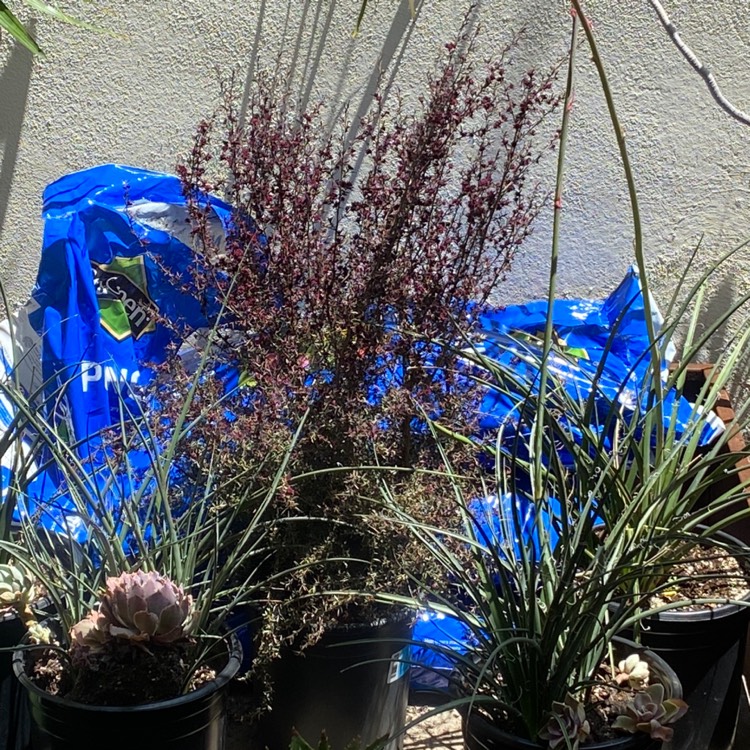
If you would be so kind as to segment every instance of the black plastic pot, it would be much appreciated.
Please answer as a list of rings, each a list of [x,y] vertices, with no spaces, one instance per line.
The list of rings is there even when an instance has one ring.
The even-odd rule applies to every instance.
[[[403,731],[408,697],[408,665],[405,661],[412,627],[410,622],[389,622],[381,625],[342,627],[327,633],[321,641],[299,654],[287,652],[270,668],[273,687],[272,711],[258,721],[252,746],[256,750],[288,750],[293,728],[314,745],[324,729],[333,748],[344,748],[355,738],[359,738],[364,746],[385,735],[395,738],[386,746],[391,750],[403,747]]]
[[[153,748],[176,750],[223,750],[225,727],[224,692],[229,681],[238,671],[243,656],[237,638],[231,637],[226,663],[213,681],[190,693],[171,700],[137,706],[119,707],[86,705],[51,695],[38,687],[30,680],[25,671],[25,651],[16,651],[13,655],[13,671],[28,693],[34,725],[32,732],[32,750],[78,750],[100,744],[111,750],[127,750]]]
[[[515,736],[503,731],[480,716],[473,714],[464,722],[463,729],[466,750],[547,750],[547,746]],[[586,750],[654,750],[662,746],[661,741],[655,741],[644,735],[628,735],[604,742],[587,744],[582,747]]]
[[[28,746],[31,726],[27,694],[13,675],[12,662],[12,651],[0,651],[0,747],[4,750],[22,750]],[[7,613],[0,618],[0,648],[16,647],[27,630],[19,619],[14,613]]]
[[[665,659],[676,672],[682,684],[684,697],[690,708],[676,727],[670,750],[728,750],[732,748],[736,731],[743,688],[742,676],[750,615],[750,608],[735,605],[723,605],[717,608],[694,611],[676,609],[666,611],[643,622],[640,639],[645,646]],[[739,548],[745,546],[738,539],[720,532],[716,537]]]
[[[747,637],[749,610],[732,605],[726,605],[710,612],[668,612],[645,622],[641,639],[644,644],[664,657],[676,671],[684,685],[685,700],[691,708],[677,726],[671,750],[691,750],[698,748],[709,750],[730,750],[733,745],[739,714],[745,646]]]
[[[465,747],[469,750],[546,750],[546,746],[535,741],[519,737],[504,731],[477,713],[466,710],[461,712]],[[616,658],[624,658],[626,654],[638,653],[640,658],[648,662],[652,681],[659,681],[664,685],[666,697],[678,698],[682,697],[681,685],[674,670],[661,658],[649,650],[639,646],[632,642],[618,637],[614,642]],[[661,741],[653,740],[645,734],[624,735],[620,738],[585,745],[585,750],[655,750],[663,745]],[[699,746],[695,745],[694,750],[704,750]]]

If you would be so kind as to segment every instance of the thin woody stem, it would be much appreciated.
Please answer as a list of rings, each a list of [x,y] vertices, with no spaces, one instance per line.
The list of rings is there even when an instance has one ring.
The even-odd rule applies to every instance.
[[[659,344],[656,334],[655,325],[646,269],[642,227],[635,180],[626,145],[624,132],[618,117],[612,92],[591,26],[583,11],[580,0],[571,0],[573,6],[580,19],[598,75],[615,135],[627,183],[634,231],[634,252],[641,283],[645,322],[649,343],[651,364],[652,390],[646,409],[649,413],[653,407],[655,413],[647,418],[653,424],[656,441],[656,455],[659,455],[664,437],[663,433],[662,404],[661,357]]]
[[[750,125],[750,116],[733,105],[722,93],[710,69],[702,63],[692,50],[681,38],[675,26],[658,0],[649,0],[650,4],[655,11],[662,25],[672,41],[688,62],[704,81],[714,99],[731,117],[746,125]]]
[[[551,355],[553,335],[553,310],[556,293],[556,285],[564,175],[564,168],[569,124],[574,98],[575,55],[577,46],[578,19],[574,12],[572,27],[564,107],[560,132],[554,203],[554,209],[547,309],[547,317],[544,334],[540,375],[538,409],[534,437],[534,447],[537,458],[534,464],[534,497],[538,502],[543,496],[542,478],[543,464],[540,458],[543,454],[545,401],[548,378],[549,359]]]

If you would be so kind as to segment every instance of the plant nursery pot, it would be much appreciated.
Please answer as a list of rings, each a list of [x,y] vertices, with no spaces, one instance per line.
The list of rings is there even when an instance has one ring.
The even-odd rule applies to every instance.
[[[692,611],[676,609],[660,613],[643,621],[640,638],[643,645],[663,658],[676,672],[682,684],[684,697],[690,709],[675,727],[674,739],[670,745],[670,750],[730,750],[733,745],[743,691],[742,677],[750,617],[750,608],[729,604],[715,608]],[[741,541],[725,533],[717,533],[716,537],[742,547]],[[750,593],[744,599],[750,602]]]
[[[479,715],[472,714],[462,722],[466,750],[548,750],[548,746],[512,735],[502,730]],[[664,745],[661,741],[653,740],[644,734],[642,735],[628,735],[607,741],[582,745],[580,750],[656,750]]]
[[[224,695],[227,684],[238,671],[242,659],[241,646],[233,635],[229,642],[229,651],[226,663],[213,680],[197,690],[173,699],[145,705],[120,707],[86,705],[52,695],[41,689],[30,680],[25,671],[25,652],[18,650],[13,655],[13,671],[29,695],[33,721],[31,750],[78,750],[101,743],[111,750],[130,750],[134,748],[167,748],[173,750],[223,750],[225,729]]]
[[[288,750],[294,728],[314,746],[323,731],[327,734],[331,748],[344,748],[356,738],[365,746],[386,735],[392,738],[385,748],[389,750],[400,750],[403,746],[403,734],[409,690],[408,665],[400,660],[407,657],[412,628],[411,622],[399,621],[367,626],[339,627],[323,636],[322,640],[299,654],[288,651],[270,668],[273,688],[272,710],[258,721],[252,744],[253,750]]]
[[[731,473],[706,488],[697,502],[697,507],[704,507],[727,492],[730,492],[742,484],[750,484],[750,461],[744,436],[736,421],[736,416],[728,391],[721,389],[714,410],[717,416],[724,424],[729,433],[722,453],[732,452],[738,456],[735,473]],[[686,366],[684,396],[690,400],[694,400],[705,385],[714,378],[715,365],[703,363],[691,363]],[[750,517],[730,525],[726,530],[745,543],[750,545]],[[746,509],[750,504],[750,493],[746,492],[744,498],[740,498],[731,506],[716,514],[716,519],[727,518],[730,514]]]
[[[23,750],[29,743],[31,722],[27,694],[13,675],[12,660],[12,651],[0,651],[0,748],[7,750]],[[19,643],[27,630],[15,613],[9,612],[0,617],[0,648],[11,648]]]
[[[466,710],[461,710],[464,741],[467,750],[547,750],[546,744],[516,736],[495,725],[480,714]],[[614,640],[616,658],[622,658],[627,654],[638,653],[640,658],[648,662],[652,678],[656,677],[664,686],[666,697],[682,698],[682,688],[675,672],[663,659],[649,650],[617,636]],[[582,750],[656,750],[663,746],[661,741],[652,739],[645,734],[625,734],[621,737],[601,742],[588,743],[582,746]],[[698,745],[693,750],[703,750]],[[675,727],[680,726],[678,721]]]

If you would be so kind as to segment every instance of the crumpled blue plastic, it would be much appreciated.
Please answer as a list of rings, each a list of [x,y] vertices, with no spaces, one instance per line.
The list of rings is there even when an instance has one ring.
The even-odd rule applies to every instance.
[[[86,456],[100,449],[97,441],[88,437],[120,419],[122,404],[132,398],[131,386],[147,381],[151,364],[163,361],[166,349],[207,324],[206,315],[190,291],[191,227],[180,180],[175,176],[110,163],[64,176],[44,191],[44,238],[37,280],[25,312],[39,339],[39,362],[50,395],[63,388],[64,397],[48,401],[48,415]],[[643,294],[636,270],[631,269],[617,288],[603,300],[559,300],[554,303],[553,324],[559,353],[553,355],[552,370],[570,394],[584,401],[590,394],[592,381],[601,364],[596,393],[593,428],[601,429],[613,404],[632,416],[640,412],[650,371]],[[548,318],[546,301],[482,310],[477,348],[534,390],[540,354],[538,340]],[[480,406],[480,432],[493,435],[501,426],[511,440],[519,397],[488,390]],[[30,499],[55,500],[59,518],[75,516],[71,504],[60,492],[60,477],[52,470],[43,473],[27,488]],[[232,225],[232,207],[214,196],[202,196],[216,241],[221,242]],[[535,511],[531,503],[519,501],[524,531],[513,544],[534,544]],[[685,400],[676,404],[677,433],[691,422],[692,408]],[[718,419],[707,419],[700,442],[709,443],[723,427]],[[11,421],[14,407],[0,398],[0,429]],[[492,512],[508,516],[510,499],[504,496]],[[378,399],[391,382],[372,383],[372,398]],[[12,357],[6,347],[1,355],[7,373],[12,369]],[[664,413],[671,419],[673,394],[666,394]],[[4,460],[2,471],[3,493],[7,487],[9,469]],[[239,375],[229,366],[225,371],[228,384]],[[85,533],[72,522],[68,533]],[[653,321],[658,332],[662,322],[658,316]],[[152,316],[155,310],[169,325]]]

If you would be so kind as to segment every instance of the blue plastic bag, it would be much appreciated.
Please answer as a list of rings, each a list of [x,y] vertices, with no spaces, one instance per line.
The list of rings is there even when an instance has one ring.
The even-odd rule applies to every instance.
[[[119,419],[121,396],[129,394],[128,385],[143,382],[149,364],[163,361],[167,347],[207,324],[198,300],[188,292],[191,279],[189,274],[191,225],[178,177],[116,165],[104,165],[63,177],[45,189],[43,215],[45,223],[41,263],[32,296],[35,306],[28,318],[41,339],[41,370],[51,392],[64,391],[65,399],[55,399],[62,410],[54,419],[67,422],[72,439],[82,440]],[[220,239],[229,227],[231,208],[221,200],[208,196],[213,231]]]
[[[6,374],[14,369],[29,394],[47,380],[47,415],[86,456],[96,451],[96,432],[120,419],[123,398],[132,399],[132,386],[147,382],[151,365],[163,361],[168,348],[208,324],[200,304],[190,292],[191,226],[179,178],[126,166],[103,165],[62,177],[45,189],[43,214],[45,223],[41,262],[31,301],[13,320],[13,331],[0,325],[0,353]],[[590,392],[592,379],[603,358],[595,418],[603,421],[613,403],[634,415],[650,368],[642,291],[636,271],[631,270],[616,290],[603,300],[556,300],[553,321],[558,349],[566,355],[553,354],[552,367],[571,395],[585,400]],[[486,310],[481,316],[480,349],[528,383],[536,382],[539,334],[545,329],[547,302],[534,303]],[[60,482],[53,469],[40,474],[29,489],[30,499],[55,500],[57,522],[64,517],[68,534],[85,534],[69,501],[59,494]],[[417,624],[417,637],[461,651],[468,637],[458,624],[430,613]],[[481,406],[481,429],[484,435],[512,425],[518,399],[488,391]],[[500,539],[513,500],[506,495],[499,500],[487,499],[482,506],[488,537]],[[213,237],[220,244],[231,226],[232,207],[215,197],[203,195]],[[534,536],[536,510],[527,502],[517,503],[523,527],[511,544],[538,544]],[[423,647],[412,653],[434,675],[448,667],[445,655]],[[15,410],[7,399],[0,396],[0,429],[9,425]],[[708,443],[723,427],[719,419],[708,420],[701,442]],[[688,403],[678,403],[677,430],[689,422],[691,409]],[[3,456],[2,481],[6,491],[13,451]],[[390,383],[373,385],[373,398],[379,398]],[[230,366],[226,370],[227,384],[238,375]],[[672,395],[667,394],[665,413],[670,414]],[[654,323],[658,331],[662,323],[657,313]]]

